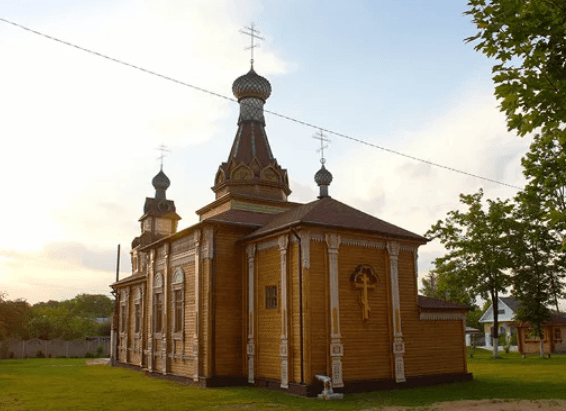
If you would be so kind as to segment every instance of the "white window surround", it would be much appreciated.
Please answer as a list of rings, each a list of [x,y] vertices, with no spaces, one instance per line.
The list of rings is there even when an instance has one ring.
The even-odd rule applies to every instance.
[[[183,339],[184,329],[184,296],[185,292],[184,287],[185,282],[184,279],[185,274],[181,267],[178,267],[173,274],[173,281],[171,286],[173,319],[172,324],[172,334],[174,339]],[[177,300],[178,293],[180,290],[180,300]],[[176,311],[180,308],[180,312]],[[179,320],[181,324],[177,324]]]
[[[157,338],[161,338],[163,333],[164,308],[163,305],[164,304],[163,297],[163,276],[160,271],[154,276],[153,291],[153,305],[152,310],[154,337]],[[158,312],[161,317],[158,322]],[[158,307],[158,300],[160,300],[160,307]]]

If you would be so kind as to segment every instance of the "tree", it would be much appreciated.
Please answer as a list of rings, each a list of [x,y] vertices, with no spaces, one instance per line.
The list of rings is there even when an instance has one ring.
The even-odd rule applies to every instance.
[[[88,294],[80,294],[71,300],[63,302],[68,304],[72,312],[76,315],[91,318],[107,318],[112,316],[114,304],[113,300],[106,296],[100,294],[96,295]]]
[[[540,199],[536,189],[531,185],[524,191],[519,193],[516,198],[517,204],[514,213],[514,230],[512,238],[515,243],[513,257],[514,261],[513,292],[515,298],[519,300],[520,306],[515,315],[517,321],[530,322],[532,333],[540,338],[540,355],[544,357],[544,345],[543,324],[549,321],[551,313],[547,305],[557,302],[558,295],[562,295],[564,286],[563,282],[565,274],[566,253],[560,249],[561,237],[551,225],[544,221],[544,204]]]
[[[529,151],[522,159],[523,172],[529,181],[523,191],[529,195],[531,201],[539,201],[541,209],[540,219],[545,222],[549,222],[559,235],[563,237],[566,230],[566,172],[566,144],[561,143],[554,139],[536,135]]]
[[[498,302],[499,294],[505,291],[510,284],[510,276],[507,269],[511,267],[512,261],[509,246],[509,237],[512,221],[510,217],[513,206],[507,201],[495,200],[487,200],[488,208],[485,212],[482,203],[483,192],[481,189],[478,193],[470,195],[460,195],[460,200],[467,208],[466,212],[450,211],[445,221],[439,220],[425,235],[433,239],[439,239],[447,251],[446,255],[435,260],[435,266],[448,270],[452,267],[458,267],[453,272],[461,283],[471,288],[471,292],[491,300],[494,313],[494,336],[493,353],[494,357],[498,357]]]
[[[13,337],[16,338],[26,338],[25,328],[29,315],[31,305],[24,300],[18,299],[11,301],[6,299],[6,294],[0,292],[0,340]]]
[[[475,305],[477,295],[465,283],[461,274],[461,267],[458,266],[458,261],[452,260],[440,265],[436,265],[437,261],[433,261],[434,267],[422,281],[423,285],[422,294],[428,297],[436,298],[465,305],[471,307]]]
[[[521,136],[534,132],[553,137],[563,144],[566,143],[566,131],[563,126],[566,120],[566,44],[566,5],[563,0],[468,0],[468,9],[464,14],[471,16],[478,29],[476,34],[466,39],[467,42],[477,41],[475,49],[498,61],[493,68],[493,79],[496,85],[495,94],[501,104],[501,110],[506,113],[508,129],[516,131]]]

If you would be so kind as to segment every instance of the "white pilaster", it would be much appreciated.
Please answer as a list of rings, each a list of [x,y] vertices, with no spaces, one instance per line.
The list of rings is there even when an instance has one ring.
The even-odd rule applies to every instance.
[[[332,375],[332,382],[334,387],[343,387],[342,363],[341,359],[343,355],[343,345],[341,339],[339,308],[339,289],[338,266],[338,251],[340,244],[340,236],[336,234],[327,234],[326,239],[329,261],[329,272],[331,327],[330,355],[331,359]]]
[[[255,357],[255,345],[254,340],[255,332],[254,328],[255,308],[255,277],[254,273],[255,269],[255,262],[256,244],[250,244],[247,248],[248,270],[248,342],[247,346],[248,366],[248,382],[252,384],[255,383],[254,361]]]
[[[280,293],[281,309],[281,335],[280,346],[281,388],[288,388],[288,330],[287,307],[287,249],[289,240],[287,235],[283,235],[278,238],[278,242],[280,253],[280,263],[281,275],[280,279],[281,287]]]
[[[153,248],[150,252],[148,268],[148,275],[149,287],[148,291],[149,295],[149,305],[148,310],[149,314],[148,319],[150,330],[148,338],[148,368],[149,372],[153,372],[154,348],[154,343],[153,345],[155,331],[154,326],[154,312],[153,308],[154,300],[154,288],[155,266],[155,251]]]
[[[163,375],[167,375],[168,351],[169,318],[169,257],[169,243],[163,244],[165,256],[164,257],[165,261],[163,275],[163,315],[162,350],[163,367],[162,371]]]
[[[195,305],[194,309],[195,313],[195,326],[193,338],[193,362],[194,366],[193,377],[193,381],[198,382],[199,378],[200,356],[200,351],[199,347],[200,339],[199,340],[200,332],[200,288],[201,266],[201,261],[200,257],[201,253],[201,230],[197,229],[194,233],[195,258],[194,262],[195,266],[194,290],[195,300]]]
[[[387,241],[387,250],[389,255],[390,265],[390,277],[391,287],[393,323],[393,329],[394,333],[393,338],[393,349],[395,369],[395,378],[396,382],[405,382],[404,369],[404,360],[403,356],[404,352],[404,344],[402,332],[399,289],[398,268],[398,261],[400,246],[398,242],[392,241]]]

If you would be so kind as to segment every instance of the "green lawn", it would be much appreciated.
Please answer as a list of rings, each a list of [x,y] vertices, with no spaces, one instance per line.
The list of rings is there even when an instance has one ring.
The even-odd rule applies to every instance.
[[[297,397],[278,392],[255,388],[201,389],[146,377],[139,372],[105,366],[85,366],[85,359],[46,359],[0,360],[0,411],[26,410],[216,410],[231,409],[254,410],[354,410],[378,408],[384,405],[422,405],[440,401],[451,401],[465,399],[566,399],[566,356],[554,355],[550,360],[532,356],[524,360],[516,353],[502,354],[502,359],[491,359],[488,351],[476,350],[475,358],[469,360],[469,371],[474,372],[474,381],[414,389],[373,392],[365,394],[348,394],[343,400],[330,402]]]

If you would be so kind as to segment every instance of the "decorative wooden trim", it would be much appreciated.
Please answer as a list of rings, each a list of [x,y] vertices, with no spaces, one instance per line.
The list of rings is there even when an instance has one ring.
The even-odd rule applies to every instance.
[[[254,340],[255,336],[254,325],[255,317],[255,313],[254,309],[255,305],[255,266],[256,244],[251,244],[246,248],[248,264],[248,340],[247,345],[248,367],[248,382],[252,384],[255,382],[255,344]]]
[[[381,240],[371,240],[352,238],[343,238],[341,243],[345,245],[355,246],[368,248],[381,249],[386,249],[386,242]]]
[[[310,232],[307,230],[299,232],[299,236],[301,239],[302,269],[310,269],[310,243],[311,239]]]
[[[257,243],[257,250],[259,251],[268,249],[278,247],[279,243],[279,242],[278,238],[272,238],[274,239],[270,239],[260,242]]]
[[[326,237],[323,233],[317,232],[311,232],[310,236],[311,240],[311,241],[324,242],[326,241]]]
[[[434,312],[420,312],[419,317],[420,320],[429,321],[446,321],[461,320],[466,321],[466,315],[461,313]]]
[[[194,255],[195,273],[194,284],[195,306],[195,329],[193,337],[193,356],[194,360],[193,381],[198,382],[200,372],[199,368],[200,364],[200,352],[199,348],[200,326],[200,291],[201,265],[200,261],[201,249],[201,238],[202,234],[200,228],[194,231]]]
[[[213,257],[213,228],[208,226],[203,229],[203,237],[202,258],[205,259],[212,259]]]
[[[343,345],[341,339],[339,308],[339,291],[338,252],[341,241],[340,235],[335,234],[328,234],[325,236],[329,260],[329,275],[331,324],[330,343],[330,352],[332,372],[332,383],[335,388],[344,387],[342,371],[342,367]]]
[[[406,251],[413,252],[417,251],[418,247],[419,246],[408,245],[404,244],[406,245],[400,245],[400,251]]]
[[[281,327],[280,350],[281,385],[281,388],[288,389],[288,339],[287,290],[287,250],[289,243],[289,239],[288,235],[283,235],[278,238],[278,244],[280,252],[280,276],[281,288],[280,292],[281,308]]]
[[[392,320],[394,334],[393,337],[393,346],[395,379],[397,383],[406,381],[404,373],[404,361],[403,357],[404,351],[404,345],[401,322],[400,300],[399,291],[398,264],[398,259],[401,246],[395,241],[387,241],[387,250],[389,255],[390,263],[391,294],[392,298]]]

